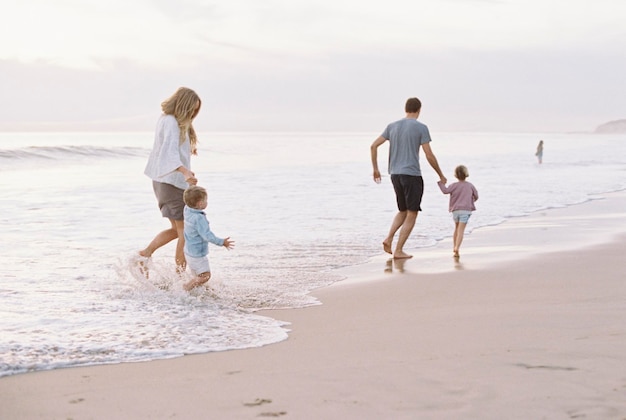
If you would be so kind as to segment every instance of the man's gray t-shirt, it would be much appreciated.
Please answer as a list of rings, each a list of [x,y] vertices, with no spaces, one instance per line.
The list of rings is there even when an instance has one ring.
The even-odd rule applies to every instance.
[[[388,125],[381,136],[389,141],[390,145],[389,154],[389,163],[388,167],[390,175],[404,175],[421,176],[419,160],[419,153],[420,145],[431,142],[429,131],[426,125],[412,118],[405,118]]]

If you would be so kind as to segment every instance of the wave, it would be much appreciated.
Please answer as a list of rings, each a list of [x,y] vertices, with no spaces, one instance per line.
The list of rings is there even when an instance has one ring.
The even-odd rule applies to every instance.
[[[0,167],[7,165],[13,165],[35,161],[64,162],[71,161],[77,161],[87,158],[119,158],[146,157],[149,153],[148,149],[136,147],[111,147],[89,146],[32,146],[16,149],[0,150]]]

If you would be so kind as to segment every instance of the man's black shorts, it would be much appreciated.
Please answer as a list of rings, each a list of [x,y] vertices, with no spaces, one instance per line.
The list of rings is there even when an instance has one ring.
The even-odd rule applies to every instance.
[[[391,175],[391,179],[396,196],[398,211],[421,211],[421,202],[423,194],[424,182],[421,176],[402,175],[395,174],[397,175]]]

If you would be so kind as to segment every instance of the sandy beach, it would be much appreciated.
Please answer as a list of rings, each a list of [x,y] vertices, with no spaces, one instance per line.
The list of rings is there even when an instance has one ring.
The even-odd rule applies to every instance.
[[[274,417],[301,419],[626,419],[626,259],[626,192],[619,192],[573,207],[544,211],[495,226],[479,229],[466,236],[458,264],[452,259],[449,239],[430,249],[410,250],[416,258],[398,264],[381,255],[365,265],[344,270],[349,279],[313,293],[323,304],[303,309],[270,311],[263,314],[291,323],[288,340],[260,348],[195,355],[169,360],[54,370],[0,378],[0,419],[245,419]],[[378,229],[383,237],[386,219]]]

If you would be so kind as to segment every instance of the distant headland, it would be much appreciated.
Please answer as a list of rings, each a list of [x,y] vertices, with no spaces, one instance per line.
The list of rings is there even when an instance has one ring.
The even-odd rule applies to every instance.
[[[626,133],[626,119],[622,119],[618,120],[612,121],[602,124],[595,129],[595,133]]]

